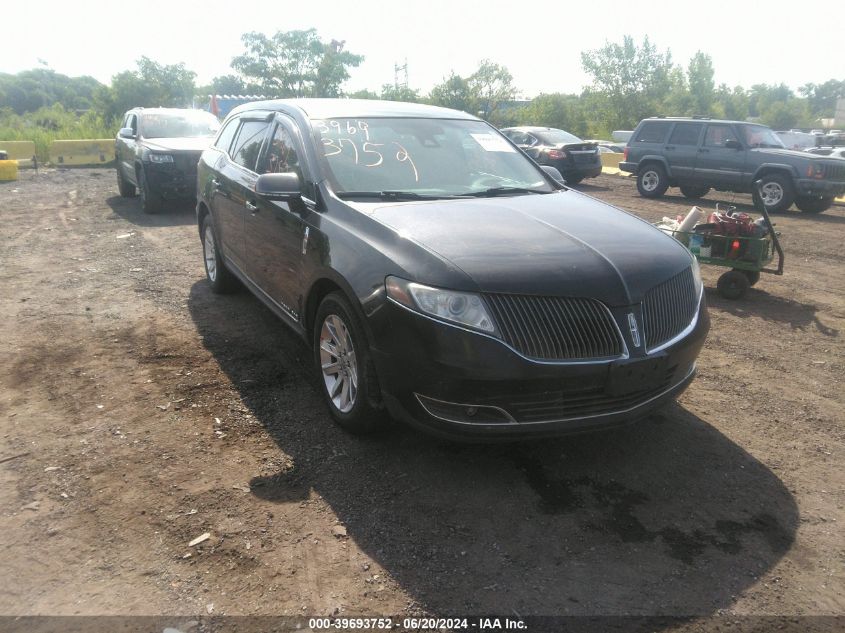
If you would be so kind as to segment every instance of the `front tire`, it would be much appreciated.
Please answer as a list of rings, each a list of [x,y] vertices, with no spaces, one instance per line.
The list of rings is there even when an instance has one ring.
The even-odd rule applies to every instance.
[[[786,176],[779,174],[772,174],[763,177],[759,190],[754,192],[753,197],[755,205],[762,204],[769,213],[776,213],[786,211],[793,203],[795,196],[791,180]]]
[[[140,195],[142,208],[145,213],[150,214],[155,214],[161,211],[163,206],[163,202],[161,197],[157,192],[153,191],[148,182],[143,168],[138,168],[137,173],[138,188]]]
[[[136,196],[136,187],[125,179],[122,169],[118,163],[116,171],[117,173],[117,180],[119,192],[121,197],[128,198]]]
[[[207,279],[212,291],[216,294],[225,294],[234,290],[237,284],[236,280],[230,271],[226,268],[221,256],[219,246],[212,224],[210,216],[206,215],[202,222],[200,230],[203,250],[203,256]]]
[[[662,196],[668,188],[668,178],[663,167],[657,164],[652,163],[645,166],[639,170],[637,178],[637,188],[641,196],[648,198],[656,198]]]
[[[683,185],[679,187],[681,192],[687,199],[698,199],[703,197],[710,191],[710,187],[702,186],[687,185]]]
[[[320,378],[321,392],[333,419],[341,428],[353,434],[368,434],[383,428],[385,415],[372,404],[380,397],[366,337],[364,331],[345,296],[339,292],[333,292],[326,296],[320,304],[315,315],[313,337],[314,361]]]
[[[820,213],[830,208],[833,204],[834,198],[830,197],[799,197],[796,198],[795,204],[801,212],[811,214]]]

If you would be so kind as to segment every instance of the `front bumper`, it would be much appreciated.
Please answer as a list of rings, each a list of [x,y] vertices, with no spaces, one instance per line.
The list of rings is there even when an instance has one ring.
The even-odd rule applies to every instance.
[[[800,196],[838,197],[845,194],[845,182],[841,182],[813,179],[799,179],[796,183],[796,194]]]
[[[196,198],[197,174],[196,169],[186,169],[171,163],[157,164],[148,162],[145,166],[145,177],[151,190],[155,194],[167,199],[180,198]]]
[[[646,358],[661,358],[661,380],[641,390],[614,396],[610,390],[609,377],[615,363],[611,361],[581,362],[544,362],[527,359],[497,339],[441,323],[389,302],[385,305],[387,325],[375,339],[372,352],[386,405],[393,416],[432,433],[454,439],[482,440],[517,439],[571,434],[627,424],[645,416],[677,397],[694,378],[696,359],[709,329],[709,317],[702,297],[696,325],[687,335],[659,353]]]

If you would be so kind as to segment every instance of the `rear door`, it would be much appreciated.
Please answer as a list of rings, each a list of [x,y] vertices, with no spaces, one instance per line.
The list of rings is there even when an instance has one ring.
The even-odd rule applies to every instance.
[[[740,149],[725,147],[726,142],[731,140],[739,142],[739,137],[733,125],[728,123],[715,122],[707,124],[702,142],[699,148],[695,168],[694,177],[695,181],[703,185],[715,186],[733,189],[741,185],[743,172],[746,160],[746,151],[740,142]]]
[[[302,262],[308,247],[308,226],[303,217],[311,212],[301,200],[285,201],[272,201],[258,198],[254,194],[248,198],[249,209],[245,217],[245,239],[247,258],[247,274],[266,294],[294,320],[298,320],[300,311],[300,298],[303,294],[302,283]],[[289,117],[279,114],[273,128],[271,138],[259,160],[258,173],[297,173],[303,194],[309,177],[304,165],[303,150],[296,125]]]
[[[665,147],[665,155],[672,172],[672,176],[680,183],[692,181],[697,159],[700,139],[704,124],[697,122],[686,122],[682,121],[676,123]]]

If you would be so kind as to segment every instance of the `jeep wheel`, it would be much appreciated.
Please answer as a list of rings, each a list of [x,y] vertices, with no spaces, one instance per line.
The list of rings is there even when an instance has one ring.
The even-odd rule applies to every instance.
[[[710,191],[710,187],[705,186],[683,185],[679,187],[681,192],[686,198],[693,199],[698,199],[703,197]]]
[[[664,169],[658,164],[650,163],[639,170],[637,180],[637,187],[639,192],[643,197],[654,198],[662,196],[668,188],[668,179]]]
[[[125,179],[120,165],[118,165],[116,170],[118,187],[120,195],[125,198],[134,197],[136,194],[136,187]]]
[[[768,212],[773,213],[785,211],[791,206],[795,198],[791,181],[788,177],[780,174],[772,174],[763,177],[759,193],[755,192],[754,197],[755,204],[763,204]]]
[[[796,198],[795,203],[799,210],[805,213],[813,214],[823,212],[832,206],[834,198],[830,197],[802,197],[800,196]]]
[[[150,214],[155,214],[162,210],[163,202],[160,195],[152,190],[146,178],[144,168],[138,168],[137,175],[138,187],[140,195],[142,208],[145,213]]]

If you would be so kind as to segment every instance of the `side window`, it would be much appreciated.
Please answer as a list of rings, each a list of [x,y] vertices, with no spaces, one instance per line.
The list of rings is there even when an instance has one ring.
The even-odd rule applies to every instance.
[[[667,121],[650,121],[642,124],[635,140],[638,142],[655,143],[664,143],[671,123]]]
[[[272,139],[259,165],[258,173],[278,173],[295,172],[303,183],[303,177],[299,157],[294,140],[289,130],[285,125],[278,123],[274,131]]]
[[[529,135],[523,132],[517,131],[511,131],[506,133],[513,143],[520,145],[526,145],[530,144]]]
[[[231,157],[234,162],[252,171],[255,171],[258,157],[269,123],[261,121],[244,121],[241,125],[236,138],[232,146]]]
[[[133,133],[137,135],[138,131],[138,126],[137,115],[131,114],[127,117],[127,121],[124,127],[128,127],[132,129]]]
[[[694,123],[678,122],[675,126],[669,140],[669,144],[680,145],[697,145],[701,130],[703,125],[699,123]]]
[[[230,147],[236,131],[237,131],[239,120],[238,118],[234,118],[227,123],[218,136],[213,146],[227,154]]]
[[[708,147],[724,147],[725,142],[728,140],[737,140],[734,132],[732,126],[723,124],[709,124],[705,136],[704,145]]]
[[[526,136],[524,144],[528,146],[533,146],[539,143],[538,139],[531,135],[529,134],[524,135]]]

